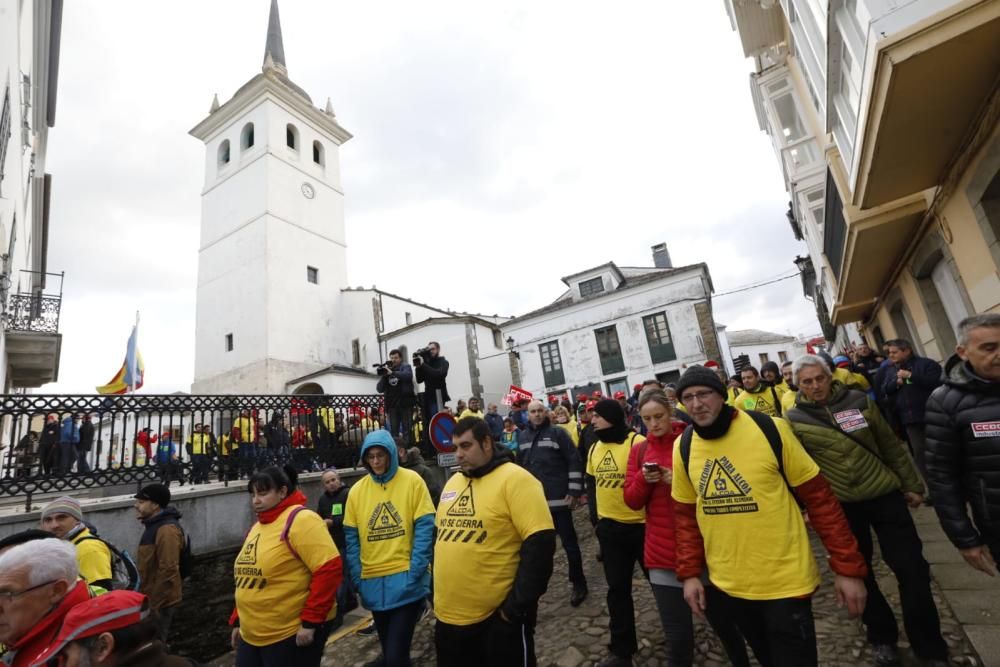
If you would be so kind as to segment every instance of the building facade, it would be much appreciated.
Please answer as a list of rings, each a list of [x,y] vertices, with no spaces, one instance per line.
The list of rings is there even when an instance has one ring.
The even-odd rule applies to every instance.
[[[805,352],[805,347],[795,337],[783,334],[753,329],[743,330],[727,331],[730,356],[733,361],[745,355],[750,365],[759,370],[764,363],[775,362],[780,366],[786,361],[791,361]]]
[[[0,0],[0,261],[0,316],[3,332],[0,342],[0,387],[4,393],[38,387],[58,379],[61,344],[59,321],[63,276],[51,272],[47,262],[52,177],[46,170],[49,129],[54,127],[63,0]]]
[[[788,215],[795,236],[806,243],[807,256],[797,258],[807,297],[813,299],[825,335],[839,350],[862,334],[874,346],[893,336],[911,340],[919,353],[941,360],[953,352],[956,324],[967,315],[1000,309],[1000,136],[1000,95],[996,85],[1000,64],[1000,0],[915,0],[905,3],[883,0],[724,0],[734,29],[738,32],[745,56],[754,59],[751,90],[761,128],[771,137],[791,200]]]
[[[708,267],[703,263],[674,268],[669,266],[669,258],[657,257],[658,266],[652,268],[620,267],[612,262],[562,278],[568,289],[552,303],[502,324],[503,337],[516,355],[520,386],[536,395],[601,391],[606,396],[621,390],[631,395],[633,385],[654,377],[666,382],[675,381],[686,365],[710,360],[722,361],[711,301],[713,289]]]

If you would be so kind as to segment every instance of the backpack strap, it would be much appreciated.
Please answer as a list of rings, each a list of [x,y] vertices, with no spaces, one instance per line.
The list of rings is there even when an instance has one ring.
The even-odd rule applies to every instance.
[[[782,417],[782,408],[780,399],[773,384],[772,386],[771,384],[770,389],[774,402],[775,409],[777,416]]]
[[[307,508],[301,505],[296,507],[291,511],[286,519],[285,525],[280,536],[280,541],[285,544],[294,557],[301,561],[301,558],[291,543],[289,537],[290,531],[295,518],[299,513]]]
[[[693,436],[693,424],[689,424],[685,429],[681,436],[680,443],[680,452],[685,472],[690,480],[689,466],[691,445]]]
[[[747,410],[745,414],[750,417],[764,434],[768,442],[777,461],[778,469],[783,478],[785,477],[783,462],[783,445],[781,437],[775,424],[771,417],[760,412]]]

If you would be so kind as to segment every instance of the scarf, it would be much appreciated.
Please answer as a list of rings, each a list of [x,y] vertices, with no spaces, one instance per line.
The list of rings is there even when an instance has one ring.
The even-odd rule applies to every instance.
[[[258,521],[263,524],[267,524],[274,521],[288,508],[295,505],[306,505],[307,499],[300,490],[296,490],[287,497],[272,508],[258,513]]]

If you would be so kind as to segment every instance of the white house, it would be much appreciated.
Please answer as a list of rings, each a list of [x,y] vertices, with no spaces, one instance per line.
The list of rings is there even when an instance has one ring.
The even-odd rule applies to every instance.
[[[664,244],[654,247],[654,267],[620,267],[611,262],[562,278],[567,288],[553,303],[502,324],[503,336],[518,357],[519,385],[537,395],[601,391],[608,396],[619,390],[630,394],[633,385],[654,377],[667,382],[676,380],[686,365],[721,359],[716,328],[712,315],[711,295],[713,288],[709,271],[704,263],[672,268]]]
[[[62,287],[62,275],[50,273],[47,258],[52,177],[45,171],[49,128],[54,127],[63,0],[0,0],[0,260],[0,319],[3,331],[0,341],[0,388],[3,392],[37,387],[58,379],[61,342],[58,326]]]
[[[735,362],[741,355],[746,355],[751,365],[759,370],[763,364],[772,361],[780,366],[786,361],[791,361],[805,352],[805,347],[796,337],[788,335],[753,329],[748,330],[728,331],[727,335],[731,359]]]

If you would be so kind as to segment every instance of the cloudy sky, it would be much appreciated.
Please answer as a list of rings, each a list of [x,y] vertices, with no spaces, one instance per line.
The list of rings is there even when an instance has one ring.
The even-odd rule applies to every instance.
[[[784,215],[787,203],[778,163],[753,114],[746,62],[720,0],[681,4],[650,0],[615,4],[582,2],[347,2],[281,0],[281,16],[289,74],[321,107],[330,96],[340,123],[355,135],[341,150],[351,284],[377,287],[450,309],[515,315],[545,304],[561,294],[561,277],[610,260],[624,266],[651,265],[650,245],[666,240],[675,265],[707,261],[718,293],[790,272],[805,246],[793,239]],[[74,0],[65,6],[56,128],[51,131],[48,167],[54,178],[49,267],[67,274],[61,324],[63,339],[60,380],[45,391],[88,392],[117,372],[136,310],[142,313],[140,344],[147,367],[147,392],[188,390],[193,374],[194,310],[204,145],[186,133],[207,114],[214,93],[223,102],[261,69],[269,0],[179,0],[157,3],[103,0]],[[811,305],[795,279],[715,300],[716,318],[731,329],[758,328],[796,334],[818,331]],[[387,246],[398,259],[383,262]]]

